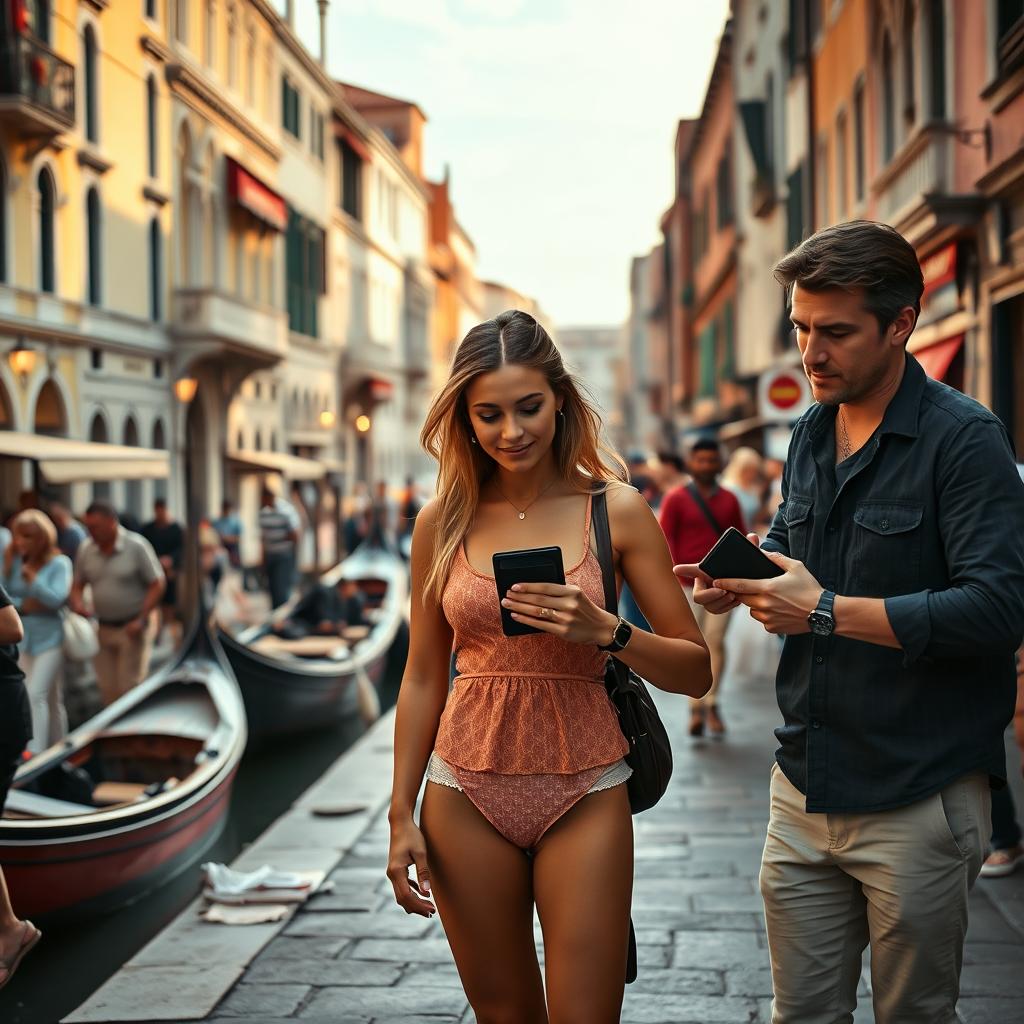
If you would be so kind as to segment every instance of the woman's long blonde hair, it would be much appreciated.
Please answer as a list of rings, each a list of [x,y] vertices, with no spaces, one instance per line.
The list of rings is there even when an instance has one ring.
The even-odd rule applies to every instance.
[[[628,470],[623,460],[601,437],[601,416],[575,377],[565,368],[560,354],[545,329],[530,314],[512,309],[471,329],[456,349],[448,381],[430,406],[420,438],[424,450],[438,461],[437,499],[432,562],[424,587],[424,597],[439,600],[463,539],[473,523],[482,484],[494,473],[495,462],[470,441],[471,433],[465,395],[470,383],[479,375],[497,370],[505,364],[530,367],[543,373],[556,396],[563,400],[552,447],[560,477],[582,492],[590,489],[595,481],[628,481]]]

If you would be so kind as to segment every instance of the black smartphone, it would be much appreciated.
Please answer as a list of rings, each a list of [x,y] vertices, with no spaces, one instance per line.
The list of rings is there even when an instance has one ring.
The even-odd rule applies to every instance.
[[[735,528],[729,528],[721,537],[699,565],[700,569],[712,579],[770,579],[783,575],[784,571],[770,559],[754,544]]]
[[[565,581],[561,549],[557,546],[545,547],[493,553],[492,561],[498,596],[503,631],[506,636],[516,636],[544,632],[537,628],[512,619],[510,610],[500,604],[513,584],[533,582],[553,583],[564,585]]]

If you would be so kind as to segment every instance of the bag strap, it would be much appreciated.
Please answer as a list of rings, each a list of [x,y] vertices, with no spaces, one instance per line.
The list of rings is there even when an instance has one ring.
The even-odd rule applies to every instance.
[[[618,605],[613,556],[605,490],[592,494],[592,509],[591,514],[597,541],[598,557],[601,566],[606,610],[616,613]]]
[[[725,532],[700,493],[695,484],[691,482],[685,489],[689,494],[714,530],[717,537]]]

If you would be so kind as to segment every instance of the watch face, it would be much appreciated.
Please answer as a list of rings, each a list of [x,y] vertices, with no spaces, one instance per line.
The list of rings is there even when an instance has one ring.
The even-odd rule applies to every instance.
[[[834,618],[826,613],[815,611],[808,618],[811,631],[816,635],[821,636],[828,636],[832,634],[834,627]]]

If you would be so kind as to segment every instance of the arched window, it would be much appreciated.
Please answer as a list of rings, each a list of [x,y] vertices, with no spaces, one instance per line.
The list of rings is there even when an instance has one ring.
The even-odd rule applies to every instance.
[[[147,78],[146,88],[147,92],[147,161],[148,173],[151,178],[155,178],[158,172],[157,168],[158,162],[158,119],[157,88],[155,76],[151,73]]]
[[[244,450],[244,436],[243,431],[239,430],[236,436],[236,451],[240,451]]]
[[[101,305],[102,277],[102,231],[100,201],[96,187],[92,187],[87,191],[86,206],[86,215],[88,258],[87,296],[89,305],[97,306]]]
[[[38,196],[39,260],[39,286],[41,291],[51,293],[55,291],[54,221],[55,213],[55,183],[50,169],[45,167],[40,170],[37,181]]]
[[[890,37],[887,32],[883,39],[881,54],[881,66],[882,90],[881,100],[882,108],[882,148],[883,162],[887,164],[892,158],[895,148],[895,127],[896,123],[895,98],[895,85],[893,63],[893,50]]]
[[[67,432],[67,418],[64,401],[59,389],[52,378],[45,381],[38,394],[33,415],[32,428],[35,433],[50,436],[65,436]]]
[[[270,437],[270,450],[276,452],[278,449],[278,437],[276,431],[272,431]]]
[[[161,250],[160,229],[160,222],[154,217],[149,223],[149,317],[154,323],[160,319],[161,310],[160,306],[163,262],[163,254]]]
[[[166,434],[164,425],[162,419],[157,419],[154,423],[152,430],[152,438],[151,447],[156,450],[166,450],[167,446],[166,441]],[[167,481],[163,478],[159,478],[154,481],[154,498],[167,498]]]
[[[89,441],[100,443],[107,443],[109,439],[106,424],[101,414],[97,412],[94,415],[90,424]],[[110,500],[111,490],[110,482],[105,480],[97,480],[92,483],[92,499]]]
[[[142,500],[142,484],[140,479],[133,478],[127,480],[125,486],[125,504],[128,511],[138,518],[143,515]],[[139,431],[136,421],[133,416],[128,416],[125,421],[122,435],[124,446],[139,447]]]
[[[88,141],[94,143],[98,142],[98,56],[95,30],[91,24],[86,24],[83,33],[83,57],[85,134]]]
[[[262,437],[261,433],[259,429],[257,429],[254,436],[254,451],[262,451]]]
[[[946,115],[946,69],[945,54],[946,40],[945,17],[945,0],[930,0],[928,7],[929,88],[930,92],[930,116],[935,119],[944,119]]]
[[[913,126],[916,118],[916,84],[915,61],[916,42],[913,5],[908,3],[905,8],[902,38],[903,102],[903,122],[906,135]]]
[[[7,185],[6,165],[0,158],[0,283],[6,283],[7,279]]]
[[[255,29],[250,28],[247,39],[246,72],[246,85],[245,94],[246,102],[251,108],[255,103],[255,75],[256,53],[256,36]]]
[[[228,64],[227,73],[228,83],[231,88],[237,88],[238,58],[238,47],[237,8],[232,4],[228,7],[227,18],[228,48]]]
[[[156,0],[144,0],[144,8],[145,16],[151,20],[156,20]]]

